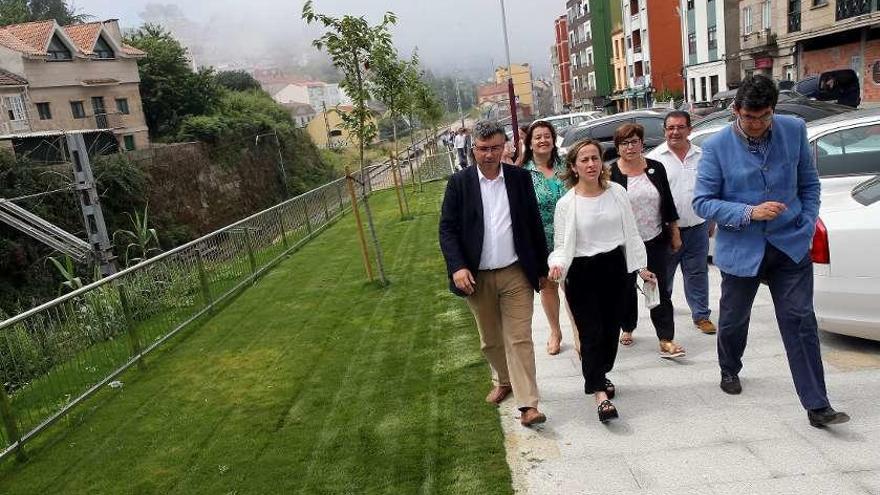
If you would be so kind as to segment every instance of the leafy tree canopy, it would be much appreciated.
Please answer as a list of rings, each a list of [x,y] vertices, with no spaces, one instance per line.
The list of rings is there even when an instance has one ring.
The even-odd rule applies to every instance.
[[[79,13],[64,0],[0,0],[0,25],[7,25],[28,22],[54,19],[61,25],[66,25],[85,22],[93,17],[87,14]]]
[[[241,70],[236,70],[234,71],[221,71],[216,74],[216,81],[221,86],[234,91],[261,90],[261,85],[255,78],[245,71]]]
[[[145,52],[147,56],[137,62],[141,79],[140,88],[145,117],[151,133],[155,137],[168,136],[176,132],[182,120],[188,116],[208,113],[220,97],[220,88],[216,80],[212,69],[200,69],[194,72],[190,65],[186,50],[173,36],[160,26],[146,24],[125,39],[127,43]]]

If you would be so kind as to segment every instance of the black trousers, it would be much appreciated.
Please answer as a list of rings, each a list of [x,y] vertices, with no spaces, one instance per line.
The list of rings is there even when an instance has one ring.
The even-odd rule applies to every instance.
[[[623,304],[627,288],[628,279],[625,258],[622,248],[618,248],[612,251],[588,257],[575,257],[569,269],[565,282],[565,294],[577,328],[580,342],[582,371],[585,382],[585,393],[590,394],[605,390],[606,374],[613,369],[618,347],[618,339],[624,308]]]
[[[674,317],[668,278],[669,244],[667,235],[663,233],[645,243],[647,255],[647,269],[657,276],[660,300],[660,304],[650,311],[651,320],[659,340],[674,340]],[[625,314],[622,329],[631,333],[636,327],[638,319],[639,294],[636,287],[636,280],[637,274],[631,273],[629,277],[625,306]]]

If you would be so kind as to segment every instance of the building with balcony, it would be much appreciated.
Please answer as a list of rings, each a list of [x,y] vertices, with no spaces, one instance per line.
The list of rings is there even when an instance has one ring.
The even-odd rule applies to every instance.
[[[11,25],[0,28],[0,104],[4,110],[0,116],[0,144],[17,152],[32,152],[48,137],[73,132],[82,133],[90,147],[99,144],[102,151],[142,148],[149,146],[149,135],[141,105],[137,60],[145,56],[144,52],[124,44],[117,20],[60,26],[53,20]]]
[[[566,4],[569,45],[571,59],[572,109],[577,111],[590,110],[594,108],[593,99],[596,95],[596,76],[594,68],[595,58],[593,50],[593,36],[591,22],[591,2],[587,0],[568,0]]]
[[[831,70],[853,69],[859,78],[862,104],[874,105],[880,103],[880,28],[880,4],[875,0],[788,0],[785,5],[785,23],[781,23],[777,41],[780,49],[794,52],[789,69],[785,71],[785,78],[797,79]]]
[[[625,97],[625,93],[628,88],[627,66],[626,59],[626,39],[623,29],[623,25],[622,10],[620,4],[620,0],[614,0],[612,7],[612,22],[610,36],[611,46],[612,73],[614,82],[610,99],[611,99],[614,105],[613,111],[627,111],[629,100]]]
[[[592,34],[593,84],[595,95],[593,99],[593,108],[600,109],[613,110],[617,107],[612,99],[615,83],[613,59],[612,31],[618,26],[622,27],[622,15],[620,5],[620,0],[590,0],[590,30]]]
[[[622,0],[621,4],[625,44],[628,87],[623,95],[629,102],[629,108],[640,108],[653,105],[655,98],[663,99],[680,96],[684,87],[682,76],[683,69],[681,23],[679,16],[679,0]]]
[[[569,38],[568,19],[566,15],[562,15],[554,21],[555,43],[552,48],[551,61],[554,76],[554,84],[559,85],[554,91],[558,96],[557,100],[554,104],[557,112],[570,108],[573,100],[571,78],[571,63],[569,45]]]
[[[738,17],[738,5],[736,1],[710,0],[680,0],[682,45],[685,86],[685,99],[692,102],[700,102],[711,101],[715,94],[738,86],[740,79]],[[734,15],[736,19],[727,19],[730,14]],[[733,7],[728,10],[725,3]]]
[[[531,68],[528,63],[524,64],[511,64],[511,77],[513,81],[514,93],[517,103],[518,114],[521,113],[525,117],[530,117],[534,112],[534,92]],[[495,85],[503,85],[504,89],[504,100],[508,100],[507,86],[508,74],[508,70],[506,66],[496,67],[495,74]]]
[[[800,0],[739,0],[740,24],[740,59],[741,73],[743,77],[753,74],[762,74],[777,80],[796,80],[795,68],[796,54],[792,44],[786,46],[778,43],[778,38],[788,31],[790,25],[800,27]]]

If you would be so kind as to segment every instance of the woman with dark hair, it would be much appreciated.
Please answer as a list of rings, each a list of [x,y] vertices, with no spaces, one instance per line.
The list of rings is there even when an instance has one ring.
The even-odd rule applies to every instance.
[[[548,248],[552,249],[554,230],[554,213],[557,202],[568,189],[560,176],[565,173],[565,168],[559,156],[556,146],[556,134],[553,125],[544,121],[535,121],[527,129],[524,140],[523,167],[532,173],[534,187],[547,241]],[[550,327],[550,335],[547,345],[547,351],[551,356],[560,353],[562,337],[560,322],[560,300],[557,283],[548,281],[540,292],[542,305]],[[579,353],[579,345],[575,337],[575,348]]]
[[[626,190],[610,180],[603,166],[601,145],[595,140],[583,140],[573,145],[567,156],[564,179],[571,188],[557,203],[555,211],[554,249],[548,258],[549,278],[558,281],[563,279],[567,301],[578,330],[582,356],[581,362],[586,394],[594,394],[599,419],[603,423],[618,416],[618,412],[611,400],[615,396],[616,388],[606,375],[613,369],[617,351],[617,340],[625,309],[624,304],[631,274],[636,273],[646,282],[653,282],[656,276],[646,268],[647,260],[644,244],[639,235]]]
[[[674,342],[674,324],[671,291],[667,290],[667,274],[668,250],[677,251],[681,246],[680,232],[677,225],[678,215],[665,170],[660,162],[645,158],[643,154],[644,127],[637,124],[624,124],[615,131],[614,141],[620,158],[610,165],[611,179],[625,188],[635,216],[639,233],[645,244],[648,269],[657,274],[660,304],[649,311],[659,342],[659,355],[664,358],[677,358],[685,355],[685,349]],[[636,292],[635,277],[631,275],[627,298],[627,310],[622,328],[621,345],[633,344],[632,333],[638,321],[638,298]]]

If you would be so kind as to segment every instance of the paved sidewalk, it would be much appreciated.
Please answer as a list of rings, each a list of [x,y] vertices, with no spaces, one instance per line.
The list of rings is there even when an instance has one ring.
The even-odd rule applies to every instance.
[[[866,341],[822,334],[828,389],[834,406],[851,414],[852,422],[823,430],[811,427],[794,391],[766,287],[761,288],[754,308],[749,341],[741,377],[744,390],[740,396],[727,396],[720,389],[714,336],[702,335],[691,323],[679,277],[675,291],[676,340],[688,350],[687,356],[674,362],[658,358],[655,334],[643,307],[632,347],[620,347],[615,368],[609,376],[618,388],[615,402],[621,418],[604,426],[598,421],[593,398],[584,395],[580,367],[566,315],[563,311],[563,352],[555,357],[545,353],[548,328],[538,296],[535,300],[535,342],[539,385],[548,422],[535,430],[520,427],[511,398],[501,405],[501,418],[516,491],[529,494],[705,494],[718,495],[825,494],[880,494],[880,345]],[[720,276],[713,266],[710,280],[713,321],[717,322]]]

